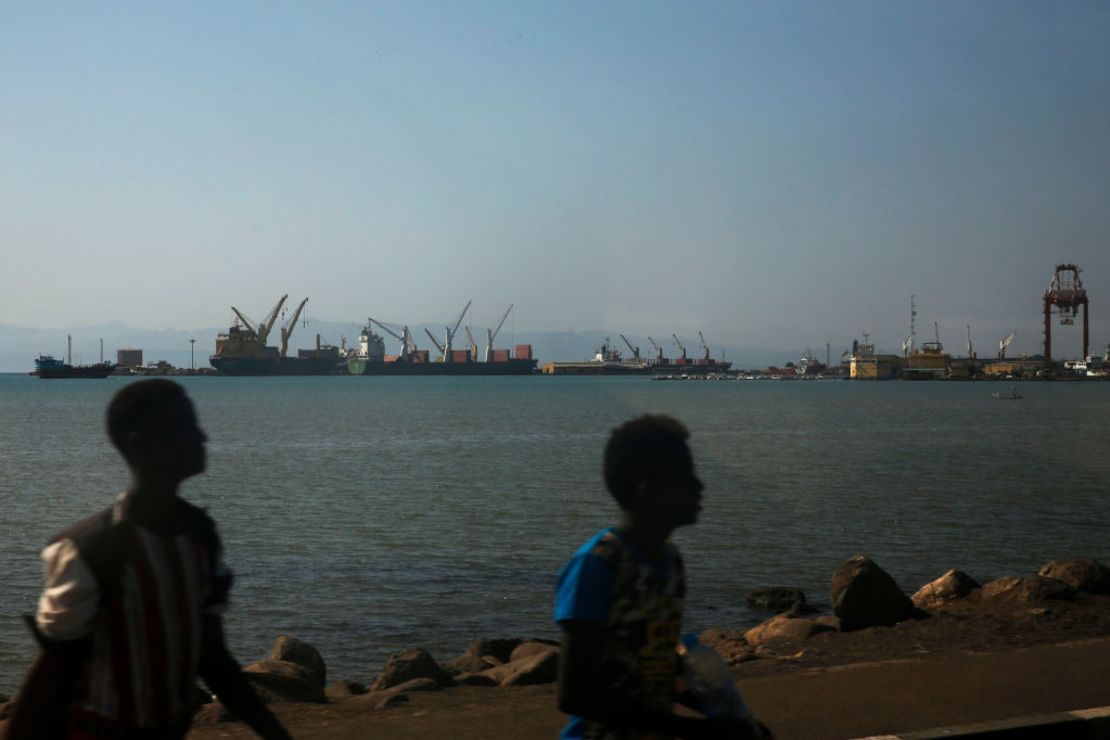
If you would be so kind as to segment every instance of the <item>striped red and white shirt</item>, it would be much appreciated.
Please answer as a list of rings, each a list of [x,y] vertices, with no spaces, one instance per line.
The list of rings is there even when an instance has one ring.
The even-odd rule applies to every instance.
[[[172,526],[159,532],[128,514],[129,500],[125,493],[111,508],[60,533],[42,552],[47,583],[39,601],[35,624],[46,641],[87,640],[88,651],[80,687],[79,707],[116,723],[141,728],[159,728],[189,721],[201,650],[203,615],[225,612],[232,576],[222,559],[220,543],[213,522],[202,510],[179,499]]]

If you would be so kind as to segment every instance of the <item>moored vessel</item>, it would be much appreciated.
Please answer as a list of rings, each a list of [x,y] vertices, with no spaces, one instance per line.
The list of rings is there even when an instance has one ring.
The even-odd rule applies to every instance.
[[[340,349],[330,344],[323,344],[317,333],[315,349],[301,350],[293,357],[287,356],[289,340],[308,298],[300,303],[292,317],[280,331],[280,347],[267,346],[266,341],[288,296],[284,294],[264,320],[254,325],[233,306],[236,319],[227,332],[218,334],[215,353],[209,359],[210,364],[222,374],[237,376],[291,376],[345,374],[346,368]]]
[[[64,362],[49,355],[40,355],[35,361],[35,370],[31,373],[42,379],[68,379],[72,378],[93,379],[100,379],[107,378],[116,366],[112,363],[103,361],[92,365],[72,365],[72,343],[71,336],[67,335],[67,358]]]
[[[543,365],[542,373],[553,375],[697,375],[726,374],[733,363],[713,358],[700,330],[698,334],[703,350],[703,357],[689,360],[686,349],[675,334],[671,334],[681,353],[680,357],[671,359],[664,356],[662,349],[649,335],[648,339],[655,351],[655,358],[641,358],[639,348],[634,346],[623,334],[618,334],[633,353],[632,358],[625,358],[619,350],[615,348],[607,338],[591,360],[579,362],[548,362]]]
[[[447,327],[442,345],[429,331],[427,336],[441,354],[433,360],[429,351],[418,349],[407,325],[402,327],[399,332],[370,317],[360,335],[359,349],[347,359],[346,366],[350,375],[394,375],[417,376],[457,375],[530,375],[535,373],[536,365],[531,344],[517,344],[511,357],[508,349],[494,349],[493,343],[513,306],[509,306],[495,330],[487,330],[487,344],[483,361],[477,358],[478,348],[468,326],[465,331],[469,345],[467,349],[454,349],[453,344],[454,337],[469,306],[469,301],[460,314],[453,327]],[[375,325],[400,342],[400,350],[398,355],[386,355],[384,337],[373,330]]]

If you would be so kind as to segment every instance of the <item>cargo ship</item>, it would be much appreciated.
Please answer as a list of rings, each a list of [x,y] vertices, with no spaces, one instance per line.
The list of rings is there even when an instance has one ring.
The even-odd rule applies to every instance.
[[[496,329],[487,331],[487,343],[484,359],[479,362],[477,345],[468,327],[466,333],[470,346],[465,349],[454,349],[452,343],[463,317],[470,305],[469,301],[452,328],[446,327],[445,339],[441,345],[429,331],[428,337],[441,355],[433,359],[429,350],[418,350],[407,325],[398,332],[370,317],[360,335],[359,350],[347,359],[346,368],[351,375],[403,375],[410,376],[463,375],[530,375],[535,373],[537,361],[533,357],[531,344],[517,344],[511,357],[508,349],[493,349],[493,342],[513,306],[507,309]],[[396,355],[385,354],[385,338],[374,330],[375,325],[400,342],[400,353]]]
[[[680,357],[671,359],[664,356],[663,351],[649,335],[648,339],[655,351],[655,358],[641,359],[639,347],[634,347],[624,334],[618,334],[633,353],[633,358],[627,358],[606,339],[592,360],[580,362],[547,362],[542,369],[543,374],[560,375],[649,375],[674,374],[693,375],[726,374],[733,363],[712,358],[701,332],[698,333],[705,354],[701,358],[689,359],[685,348],[675,334],[671,334],[681,353]]]
[[[289,340],[308,299],[302,301],[287,324],[280,331],[280,347],[267,346],[266,341],[288,296],[284,295],[263,321],[253,324],[234,307],[235,320],[227,332],[218,334],[215,353],[209,359],[210,364],[221,374],[236,376],[294,376],[346,374],[346,366],[342,350],[330,344],[322,344],[318,334],[315,349],[297,351],[297,356],[287,356]]]
[[[72,365],[72,344],[71,337],[67,334],[67,358],[65,362],[48,355],[40,355],[35,361],[35,370],[31,373],[42,379],[67,379],[71,378],[92,379],[105,379],[114,371],[115,365],[102,359],[99,363],[91,365]]]

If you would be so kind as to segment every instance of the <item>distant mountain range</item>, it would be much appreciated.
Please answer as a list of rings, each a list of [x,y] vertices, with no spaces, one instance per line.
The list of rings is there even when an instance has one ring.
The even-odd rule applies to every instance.
[[[179,367],[190,367],[190,339],[194,339],[193,358],[197,367],[207,367],[209,355],[213,353],[217,334],[227,328],[169,329],[151,330],[131,327],[121,322],[110,323],[66,328],[40,329],[0,325],[0,372],[29,372],[38,354],[51,354],[59,358],[65,358],[67,334],[72,336],[74,363],[85,364],[99,361],[101,338],[105,360],[115,362],[117,349],[142,349],[145,363],[164,361]],[[535,332],[519,331],[514,335],[503,330],[494,343],[498,348],[510,348],[517,343],[532,343],[534,356],[541,361],[577,361],[592,358],[606,338],[627,357],[631,354],[616,332],[594,331]],[[315,320],[298,328],[290,343],[290,352],[313,347],[318,333],[322,342],[339,344],[344,337],[348,345],[357,347],[361,324]],[[798,360],[803,349],[788,351],[759,347],[722,346],[710,343],[712,356],[732,361],[736,367],[762,367]],[[410,326],[418,347],[431,349],[425,327],[440,341],[444,330],[443,325],[421,325]],[[702,355],[697,337],[680,337],[690,358]],[[642,357],[653,356],[653,351],[646,337],[628,336],[631,342],[640,348]],[[662,344],[666,357],[680,355],[672,339],[655,338]],[[466,347],[465,337],[461,328],[454,343],[457,349]],[[398,342],[386,335],[387,352],[397,352]],[[484,351],[485,331],[475,332],[480,352]],[[277,336],[271,336],[271,344],[277,344]],[[822,352],[815,348],[820,360]]]

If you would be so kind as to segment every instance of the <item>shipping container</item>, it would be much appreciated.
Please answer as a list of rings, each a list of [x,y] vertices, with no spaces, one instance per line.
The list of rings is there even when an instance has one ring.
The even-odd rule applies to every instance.
[[[399,356],[397,355],[390,355],[388,354],[384,356],[384,361],[387,362],[395,362],[397,361]]]
[[[510,351],[507,349],[494,349],[491,353],[491,361],[496,362],[507,362],[510,358]]]
[[[450,353],[450,362],[469,362],[471,359],[471,353],[469,349],[452,349]]]
[[[410,358],[411,362],[426,363],[429,361],[429,350],[416,350],[410,354]]]
[[[694,361],[694,365],[704,366],[712,364],[712,360],[701,358],[699,358]]]
[[[519,344],[515,346],[515,358],[518,359],[529,360],[533,359],[532,352],[532,346],[529,344]]]

